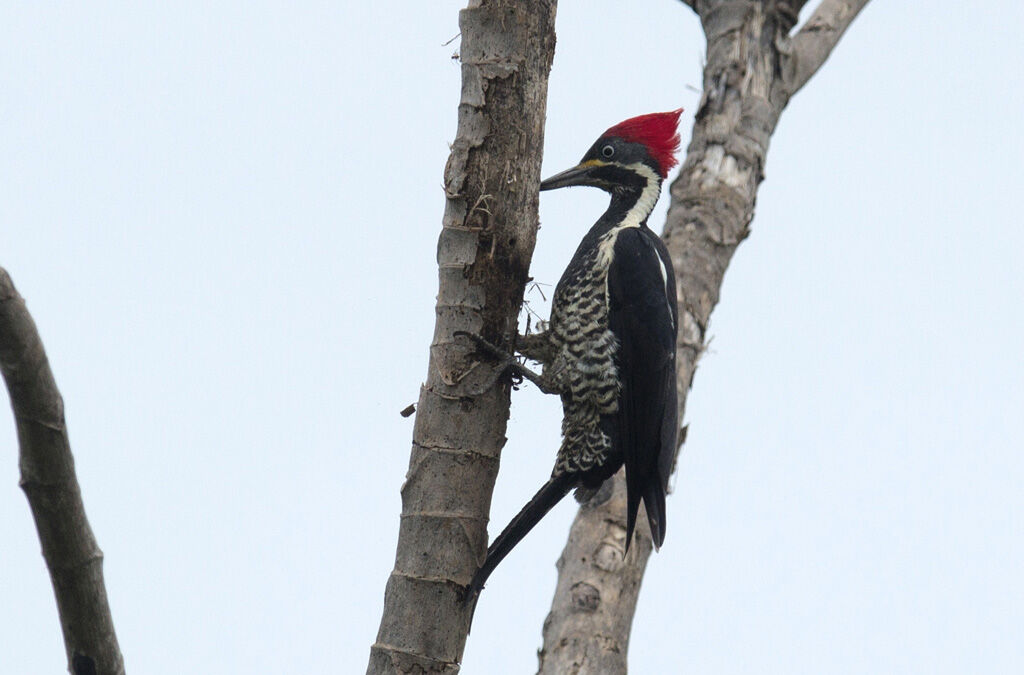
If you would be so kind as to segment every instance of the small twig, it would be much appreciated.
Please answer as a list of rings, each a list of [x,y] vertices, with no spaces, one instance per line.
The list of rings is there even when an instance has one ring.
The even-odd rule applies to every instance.
[[[542,316],[534,310],[532,308],[529,301],[524,299],[523,304],[523,308],[527,313],[527,327],[526,334],[529,334],[530,330],[529,321],[532,317],[536,317],[539,322],[543,322],[544,320]]]
[[[539,293],[544,301],[547,301],[547,298],[542,289],[542,286],[550,286],[550,284],[543,284],[540,282],[535,281],[531,281],[528,291],[529,292],[535,291]]]

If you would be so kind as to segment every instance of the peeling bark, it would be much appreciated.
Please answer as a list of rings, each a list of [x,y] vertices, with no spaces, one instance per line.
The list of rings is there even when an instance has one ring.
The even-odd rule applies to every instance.
[[[17,427],[19,446],[20,484],[29,502],[56,597],[70,673],[77,675],[123,675],[124,668],[108,605],[102,569],[103,557],[87,520],[76,475],[64,418],[63,404],[34,322],[6,271],[0,268],[0,367],[9,393]]]
[[[438,245],[439,289],[427,377],[419,396],[409,469],[402,490],[402,510],[395,566],[386,586],[384,610],[376,642],[372,646],[367,673],[458,673],[470,617],[462,601],[464,588],[485,556],[490,502],[509,413],[510,381],[476,356],[471,342],[453,337],[457,330],[477,334],[510,350],[536,239],[540,172],[548,75],[554,51],[555,0],[472,0],[460,14],[462,78],[458,131],[443,175],[447,201]]]
[[[738,245],[748,236],[771,136],[787,103],[821,65],[867,0],[825,0],[801,30],[790,36],[803,1],[695,0],[686,3],[698,12],[708,41],[703,83],[704,89],[682,171],[670,188],[671,202],[663,235],[676,268],[680,329],[678,338],[677,383],[681,418],[704,342],[711,313],[717,303],[725,271]],[[626,673],[629,632],[644,570],[652,548],[648,530],[637,528],[642,541],[623,560],[622,547],[608,546],[609,534],[625,528],[625,507],[614,505],[615,498],[596,508],[580,508],[559,563],[559,576],[551,611],[544,625],[539,674],[614,675]],[[613,478],[612,495],[625,494],[622,471]],[[582,603],[580,590],[585,588],[586,601]]]

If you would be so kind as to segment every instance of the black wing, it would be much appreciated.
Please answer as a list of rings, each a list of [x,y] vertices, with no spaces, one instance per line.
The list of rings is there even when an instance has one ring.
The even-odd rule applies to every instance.
[[[663,544],[665,533],[665,496],[676,445],[678,422],[675,364],[677,321],[675,279],[670,257],[662,241],[646,227],[626,229],[617,236],[608,279],[609,305],[609,326],[619,343],[616,360],[621,386],[618,412],[614,418],[613,443],[624,459],[627,487],[627,550],[632,537],[640,501],[644,501],[655,547]]]

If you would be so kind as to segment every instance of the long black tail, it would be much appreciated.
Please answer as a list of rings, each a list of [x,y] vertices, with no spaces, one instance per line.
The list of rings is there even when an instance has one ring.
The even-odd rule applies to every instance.
[[[575,478],[570,475],[562,475],[550,479],[523,508],[489,546],[485,562],[473,576],[466,596],[467,602],[471,602],[479,593],[489,576],[497,566],[508,554],[559,501],[565,496],[575,483]]]
[[[652,536],[654,546],[657,550],[664,543],[665,535],[666,501],[665,490],[656,477],[649,482],[644,491],[643,498]]]
[[[658,549],[663,544],[665,536],[666,502],[666,491],[664,486],[657,476],[646,477],[638,480],[631,477],[627,470],[627,530],[625,546],[625,552],[629,552],[641,500],[643,501],[649,524],[654,547]]]

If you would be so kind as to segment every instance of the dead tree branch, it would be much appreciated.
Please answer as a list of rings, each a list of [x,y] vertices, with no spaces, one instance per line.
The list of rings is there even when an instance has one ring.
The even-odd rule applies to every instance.
[[[818,71],[853,20],[864,7],[869,0],[824,0],[807,22],[792,39],[790,56],[796,62],[790,85],[790,95],[794,94]]]
[[[16,422],[19,441],[20,484],[29,502],[56,597],[70,671],[75,675],[123,675],[124,668],[108,604],[102,570],[103,557],[87,520],[68,439],[61,398],[34,322],[6,271],[0,268],[0,366],[9,394]]]
[[[548,77],[554,49],[555,0],[472,0],[460,14],[462,84],[457,135],[445,170],[446,207],[438,247],[439,281],[435,328],[427,375],[417,406],[410,465],[402,492],[402,510],[395,566],[386,586],[384,610],[376,642],[371,649],[368,673],[458,673],[468,628],[468,610],[462,601],[464,588],[485,556],[490,502],[509,413],[510,380],[478,360],[473,343],[454,334],[464,330],[510,350],[537,234],[540,169]]]
[[[824,62],[832,48],[867,0],[826,0],[797,34],[790,38],[801,3],[754,0],[698,0],[692,4],[700,17],[708,41],[702,96],[682,171],[671,187],[671,203],[663,236],[671,253],[676,271],[680,322],[677,380],[681,418],[705,340],[710,314],[717,303],[725,271],[738,245],[748,236],[771,136],[788,101]],[[625,531],[625,508],[614,506],[614,498],[604,506],[580,508],[559,563],[559,578],[550,613],[544,625],[539,674],[547,675],[564,673],[614,675],[626,673],[629,632],[643,573],[652,548],[648,538],[623,558],[621,542]],[[624,480],[620,471],[610,494],[622,494]]]

